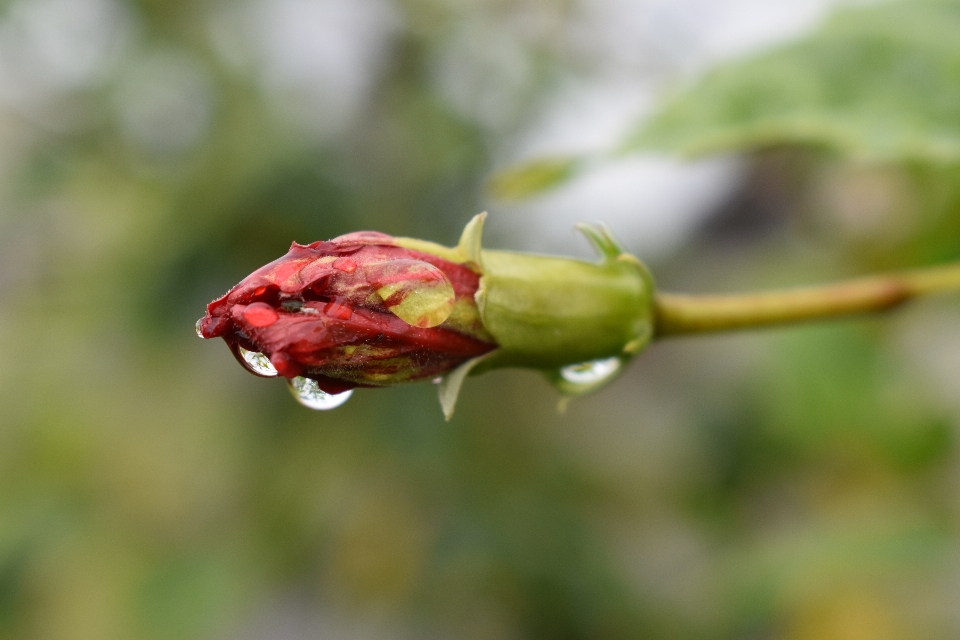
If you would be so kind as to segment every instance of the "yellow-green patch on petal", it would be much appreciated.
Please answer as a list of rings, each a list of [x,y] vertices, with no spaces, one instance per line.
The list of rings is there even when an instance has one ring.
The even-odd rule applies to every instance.
[[[389,264],[388,269],[394,271],[383,285],[376,290],[387,309],[408,324],[421,328],[430,328],[443,323],[450,315],[454,307],[456,296],[452,284],[440,269],[428,263],[419,261],[395,261]]]

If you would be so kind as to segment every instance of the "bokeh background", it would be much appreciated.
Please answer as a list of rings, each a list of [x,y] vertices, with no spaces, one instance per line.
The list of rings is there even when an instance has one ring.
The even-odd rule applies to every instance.
[[[706,293],[791,285],[960,259],[960,2],[943,0],[889,3],[780,0],[3,0],[0,17],[0,637],[29,640],[298,640],[310,638],[867,640],[960,638],[960,300],[947,295],[886,316],[811,327],[669,341],[651,347],[613,384],[557,413],[557,395],[536,372],[500,371],[468,380],[454,420],[444,423],[431,385],[359,391],[337,411],[312,412],[296,404],[280,381],[257,379],[240,368],[220,341],[198,341],[193,326],[206,303],[290,246],[365,228],[452,244],[471,215],[489,209],[486,246],[590,256],[572,223],[600,219],[653,268],[662,287]]]

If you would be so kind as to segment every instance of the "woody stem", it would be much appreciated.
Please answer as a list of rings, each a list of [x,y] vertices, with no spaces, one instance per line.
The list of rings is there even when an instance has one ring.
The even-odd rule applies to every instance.
[[[960,290],[960,262],[947,265],[857,279],[827,285],[747,294],[701,296],[665,293],[655,294],[656,337],[736,330],[832,318],[888,310],[919,296]]]

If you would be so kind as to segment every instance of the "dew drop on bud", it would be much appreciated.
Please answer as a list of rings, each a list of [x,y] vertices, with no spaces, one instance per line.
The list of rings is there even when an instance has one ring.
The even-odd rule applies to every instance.
[[[243,317],[250,325],[260,328],[270,326],[277,322],[279,316],[276,310],[266,303],[256,302],[247,306],[242,312]]]
[[[332,265],[334,269],[350,274],[356,272],[358,265],[354,260],[348,257],[342,257],[335,260]]]
[[[297,401],[305,407],[316,410],[328,410],[336,408],[342,405],[351,397],[353,390],[351,389],[339,394],[330,394],[323,391],[315,380],[299,376],[287,381],[289,389]]]
[[[450,316],[456,301],[456,294],[451,282],[442,270],[428,263],[414,260],[396,260],[380,264],[380,269],[375,275],[383,284],[375,291],[383,301],[388,310],[408,324],[420,328],[429,328],[440,325]]]
[[[238,346],[238,350],[244,362],[244,366],[250,370],[254,374],[265,377],[276,377],[278,372],[269,359],[264,354],[254,351],[250,351]]]
[[[202,326],[201,328],[203,318],[199,319],[198,319],[195,325],[195,328],[197,336],[201,338],[205,338],[204,337],[202,330]]]
[[[621,361],[617,356],[568,366],[560,368],[560,375],[565,381],[575,385],[593,385],[609,378],[617,374],[622,365]]]

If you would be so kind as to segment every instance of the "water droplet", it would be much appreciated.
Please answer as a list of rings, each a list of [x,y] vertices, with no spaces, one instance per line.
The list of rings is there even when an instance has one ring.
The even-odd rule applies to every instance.
[[[248,350],[238,347],[239,352],[248,369],[255,374],[266,377],[277,377],[278,371],[271,362],[269,358],[262,353]]]
[[[379,270],[371,273],[371,281],[383,283],[376,291],[388,310],[408,324],[420,328],[430,328],[440,325],[450,316],[456,301],[456,294],[451,282],[444,272],[432,264],[416,260],[398,259],[373,265]]]
[[[201,327],[203,319],[203,318],[199,319],[198,319],[195,325],[196,334],[201,338],[205,338],[204,337]]]
[[[622,365],[621,361],[617,356],[564,367],[560,369],[560,375],[567,382],[577,385],[590,385],[598,383],[611,377],[617,373]]]
[[[280,315],[273,308],[265,303],[260,302],[256,302],[247,306],[242,312],[243,318],[251,325],[258,328],[267,327],[272,325],[278,321]]]
[[[311,379],[302,377],[298,377],[288,380],[289,389],[299,403],[308,408],[316,410],[329,410],[341,406],[351,397],[353,390],[348,390],[339,394],[329,394],[321,390],[317,382]]]

